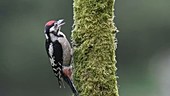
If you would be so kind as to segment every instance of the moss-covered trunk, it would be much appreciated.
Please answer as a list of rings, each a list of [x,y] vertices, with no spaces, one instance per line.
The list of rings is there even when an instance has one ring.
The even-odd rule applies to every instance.
[[[115,55],[116,45],[115,41],[116,29],[113,22],[114,16],[114,0],[74,0],[74,27],[72,35],[73,42],[74,48],[74,82],[80,94],[80,96],[119,96],[118,93],[117,81],[116,72],[116,68],[115,63],[116,65]]]

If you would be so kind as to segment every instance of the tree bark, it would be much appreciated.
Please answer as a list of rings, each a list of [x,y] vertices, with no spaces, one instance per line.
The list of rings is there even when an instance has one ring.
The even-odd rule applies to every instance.
[[[114,25],[113,21],[114,17],[114,0],[74,0],[73,6],[74,14],[74,28],[72,32],[72,36],[74,53],[74,74],[73,76],[75,85],[79,92],[80,96],[119,96],[118,91],[117,82],[116,69],[117,71],[116,65],[115,52],[117,44],[116,41],[116,35],[117,29]]]

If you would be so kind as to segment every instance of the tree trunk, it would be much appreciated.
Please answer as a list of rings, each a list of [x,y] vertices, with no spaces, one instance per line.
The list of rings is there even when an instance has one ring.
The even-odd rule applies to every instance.
[[[74,82],[79,92],[80,96],[119,96],[118,92],[117,81],[116,71],[117,69],[115,65],[116,63],[115,55],[116,45],[117,45],[115,36],[117,30],[113,23],[114,15],[114,0],[74,0],[73,6],[74,8],[74,27],[73,31],[72,36],[74,51]]]

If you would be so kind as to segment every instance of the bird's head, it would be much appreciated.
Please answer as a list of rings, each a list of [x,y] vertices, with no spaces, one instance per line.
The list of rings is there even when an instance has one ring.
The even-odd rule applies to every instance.
[[[65,24],[64,19],[61,19],[57,21],[56,20],[52,20],[48,21],[45,25],[45,30],[44,30],[46,38],[47,40],[49,38],[49,34],[53,34],[53,35],[57,36],[59,31],[60,31],[61,27],[61,26]]]

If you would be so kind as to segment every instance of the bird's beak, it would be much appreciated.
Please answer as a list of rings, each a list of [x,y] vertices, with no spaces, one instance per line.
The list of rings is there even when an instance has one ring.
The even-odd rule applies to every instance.
[[[58,28],[65,24],[64,19],[59,19],[61,20],[56,21],[56,23],[54,23],[54,27],[57,28]]]
[[[57,26],[59,27],[65,24],[64,19],[61,19],[57,21]]]
[[[64,21],[64,19],[60,19],[62,20],[59,20],[54,23],[54,28],[53,26],[55,34],[59,33],[57,32],[60,31],[61,27],[61,26],[65,24],[66,23],[62,21]]]

